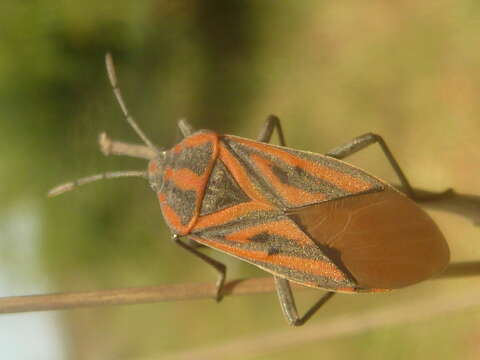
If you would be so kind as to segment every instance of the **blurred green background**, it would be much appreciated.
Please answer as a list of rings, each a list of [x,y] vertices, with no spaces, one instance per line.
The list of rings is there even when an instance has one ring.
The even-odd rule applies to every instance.
[[[113,52],[126,102],[141,126],[158,145],[170,147],[178,138],[174,123],[183,116],[198,127],[255,138],[267,114],[274,113],[281,117],[289,146],[321,153],[369,130],[383,135],[414,185],[436,191],[452,186],[459,192],[477,194],[480,171],[479,121],[480,7],[476,0],[409,1],[230,1],[4,1],[0,4],[0,289],[3,296],[53,291],[75,291],[214,280],[214,271],[172,244],[154,195],[143,180],[131,179],[101,182],[54,199],[46,199],[46,190],[59,183],[106,170],[143,169],[147,164],[140,160],[101,156],[96,143],[98,133],[105,130],[114,139],[138,142],[136,135],[123,121],[104,72],[104,52]],[[224,344],[243,337],[253,337],[279,330],[296,332],[287,327],[274,294],[225,299],[220,305],[211,300],[75,310],[53,313],[53,317],[42,314],[7,315],[0,318],[0,357],[17,358],[11,344],[28,348],[37,359],[162,359],[166,354]],[[324,342],[313,342],[272,354],[252,355],[251,359],[425,359],[478,359],[480,355],[480,314],[477,309],[417,323],[388,327]],[[479,279],[428,282],[386,295],[338,296],[312,321],[316,323],[347,313],[379,308],[420,298],[459,292],[480,285]],[[463,218],[432,211],[451,246],[453,260],[480,259],[479,229]],[[387,180],[397,180],[377,147],[352,157],[352,162]],[[217,253],[213,254],[229,266],[228,278],[264,276],[257,268]],[[313,290],[298,295],[301,309],[321,295]]]

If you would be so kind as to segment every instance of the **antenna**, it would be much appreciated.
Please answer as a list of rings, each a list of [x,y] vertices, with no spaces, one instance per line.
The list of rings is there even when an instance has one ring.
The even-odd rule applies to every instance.
[[[107,72],[111,86],[117,101],[124,115],[125,119],[145,144],[154,150],[158,153],[160,152],[153,144],[144,133],[140,128],[134,119],[130,114],[125,104],[118,82],[115,70],[113,59],[110,53],[107,53],[105,59],[106,64]]]
[[[105,179],[112,179],[126,177],[140,177],[147,178],[148,175],[146,171],[120,171],[116,172],[107,172],[86,177],[74,180],[74,181],[62,184],[52,189],[48,193],[48,197],[54,197],[73,190],[78,187],[97,181]]]

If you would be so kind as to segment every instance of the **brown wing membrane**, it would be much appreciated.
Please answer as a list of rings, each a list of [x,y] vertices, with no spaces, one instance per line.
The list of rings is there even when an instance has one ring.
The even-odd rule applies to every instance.
[[[320,247],[325,248],[325,252],[331,256],[332,260],[345,269],[358,283],[359,287],[365,289],[392,289],[404,287],[421,281],[441,272],[449,263],[449,248],[441,232],[429,216],[411,200],[388,186],[384,191],[348,197],[292,210],[288,213]]]

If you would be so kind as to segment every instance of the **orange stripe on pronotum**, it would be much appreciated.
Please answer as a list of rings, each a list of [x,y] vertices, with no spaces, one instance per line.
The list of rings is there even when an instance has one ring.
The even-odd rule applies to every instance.
[[[216,269],[219,275],[216,300],[221,299],[226,269],[224,265],[203,253],[189,241],[196,242],[242,259],[272,274],[275,280],[282,310],[290,325],[302,325],[336,292],[382,292],[414,284],[436,275],[446,267],[449,261],[449,248],[441,232],[432,220],[415,202],[415,193],[386,144],[377,134],[366,134],[323,155],[287,148],[278,117],[270,116],[256,141],[204,130],[196,131],[183,119],[178,123],[184,139],[170,150],[161,150],[153,145],[128,112],[118,86],[112,59],[108,54],[106,58],[108,75],[115,95],[126,120],[149,149],[140,155],[150,160],[146,171],[110,172],[76,180],[53,189],[49,195],[57,195],[93,181],[108,178],[139,176],[146,178],[157,195],[163,216],[176,243]],[[400,192],[386,182],[340,160],[374,143],[378,143],[396,172],[408,196]],[[328,291],[304,316],[298,316],[289,281],[312,287]],[[267,144],[276,129],[282,146]],[[123,150],[116,153],[132,155],[129,151]]]

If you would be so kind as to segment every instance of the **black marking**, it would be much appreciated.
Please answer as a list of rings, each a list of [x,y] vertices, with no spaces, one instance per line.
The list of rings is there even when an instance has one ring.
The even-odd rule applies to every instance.
[[[217,160],[211,174],[205,191],[200,214],[201,216],[213,213],[229,207],[231,207],[251,200],[243,191],[234,179],[221,160],[217,159]]]
[[[195,214],[197,193],[193,190],[183,190],[175,186],[170,180],[165,183],[163,192],[166,194],[166,202],[174,211],[180,218],[181,224],[185,226],[188,224]]]
[[[264,231],[248,238],[251,242],[245,244],[242,248],[245,249],[259,251],[266,251],[269,255],[276,254],[282,254],[290,256],[294,256],[304,258],[313,258],[311,257],[320,258],[324,261],[330,261],[327,257],[323,255],[319,248],[313,244],[309,246],[300,246],[296,241],[279,234]]]
[[[353,177],[369,184],[372,186],[372,190],[375,189],[384,189],[384,184],[374,177],[365,172],[364,171],[353,166],[351,166],[335,158],[325,155],[311,152],[307,151],[299,150],[272,145],[290,154],[300,158],[319,165],[323,167],[326,167],[339,172],[347,174]]]
[[[222,237],[233,232],[241,231],[243,229],[254,226],[271,222],[275,222],[283,219],[287,219],[286,215],[276,210],[260,211],[251,211],[228,222],[220,225],[211,226],[200,230],[194,230],[193,233],[197,235],[208,239],[211,238]]]
[[[266,231],[259,233],[249,238],[251,241],[259,243],[264,243],[270,240],[271,239],[271,235],[267,232]]]
[[[191,147],[185,147],[178,153],[171,151],[169,153],[169,159],[168,164],[171,168],[175,169],[179,169],[186,168],[190,170],[199,176],[203,175],[206,171],[212,159],[213,153],[213,145],[210,141],[203,144],[197,146]]]
[[[271,167],[273,172],[282,183],[295,187],[303,191],[314,194],[319,193],[325,194],[329,198],[340,198],[348,195],[347,192],[337,187],[333,184],[315,176],[310,174],[300,167],[292,167],[282,161],[277,161]]]
[[[269,256],[282,253],[282,244],[275,238],[278,237],[276,234],[272,234],[265,231],[248,238],[254,243],[258,243],[262,244],[265,248],[266,252]],[[291,242],[291,240],[285,238],[284,242]]]
[[[248,156],[244,156],[235,149],[232,145],[239,145],[222,136],[221,140],[225,149],[227,149],[231,155],[236,158],[246,171],[246,173],[249,177],[254,187],[260,192],[274,205],[279,208],[284,208],[285,204],[283,203],[281,198],[270,189],[270,187],[263,177],[258,174],[255,167],[251,162]]]
[[[330,260],[316,244],[300,246],[297,241],[288,238],[278,234],[263,233],[261,236],[263,237],[264,241],[254,241],[245,243],[235,247],[240,247],[245,250],[258,251],[262,251],[271,254],[271,253],[285,255],[299,258],[312,259],[330,262]],[[225,240],[225,243],[236,246],[235,242]]]
[[[267,254],[270,256],[275,255],[280,253],[280,249],[279,249],[275,247],[269,247],[267,250]]]

